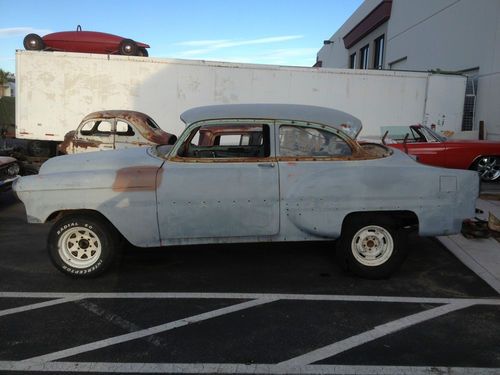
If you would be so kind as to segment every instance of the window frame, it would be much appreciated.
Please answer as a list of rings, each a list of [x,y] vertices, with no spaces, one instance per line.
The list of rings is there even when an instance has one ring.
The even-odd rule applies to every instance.
[[[237,162],[254,163],[275,161],[275,150],[273,138],[274,130],[274,121],[268,121],[260,119],[230,119],[226,120],[214,120],[202,121],[192,124],[184,131],[179,140],[171,151],[165,156],[171,161],[193,163],[232,163]],[[231,125],[236,125],[239,124],[244,125],[265,126],[269,126],[269,156],[247,156],[211,158],[209,157],[197,157],[178,155],[184,149],[186,144],[192,140],[196,135],[201,127],[218,127],[227,126],[231,129]],[[231,147],[243,147],[241,146],[228,146]],[[234,134],[229,131],[228,134]]]
[[[78,127],[77,132],[78,137],[82,139],[88,137],[107,137],[114,136],[115,132],[115,125],[116,123],[114,119],[104,118],[96,118],[94,119],[89,119],[82,124]],[[98,127],[100,126],[102,122],[108,122],[111,126],[111,130],[103,132],[98,131]],[[85,131],[85,133],[82,133],[83,127],[92,121],[94,123],[90,131]]]
[[[356,147],[356,142],[341,131],[330,126],[308,122],[292,121],[285,121],[277,120],[275,126],[275,143],[276,157],[278,161],[284,161],[288,162],[293,161],[341,161],[352,160],[359,151],[358,147]],[[310,128],[330,133],[344,141],[351,151],[351,155],[321,156],[284,156],[280,155],[280,130],[281,126],[290,126]]]
[[[349,68],[351,69],[355,69],[358,67],[356,66],[357,60],[357,52],[353,52],[355,53],[350,54],[349,59]]]
[[[377,70],[383,69],[384,60],[385,40],[385,34],[382,34],[374,40],[374,52],[373,69],[379,69]]]
[[[369,69],[369,60],[370,46],[371,45],[367,44],[360,49],[360,54],[359,69]]]

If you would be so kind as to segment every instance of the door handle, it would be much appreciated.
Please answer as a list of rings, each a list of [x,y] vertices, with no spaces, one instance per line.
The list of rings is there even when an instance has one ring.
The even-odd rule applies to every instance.
[[[262,168],[273,168],[275,167],[275,163],[258,163],[257,165]]]

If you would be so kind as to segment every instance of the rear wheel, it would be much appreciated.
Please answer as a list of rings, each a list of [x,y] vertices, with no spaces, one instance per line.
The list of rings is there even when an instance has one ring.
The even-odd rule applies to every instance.
[[[119,243],[119,237],[115,229],[103,219],[98,216],[87,214],[75,214],[63,217],[54,224],[49,234],[48,243],[48,250],[52,261],[58,270],[73,277],[84,278],[94,277],[102,273],[109,267],[113,260]]]
[[[372,215],[360,216],[351,217],[344,225],[342,234],[337,249],[337,259],[342,268],[350,271],[357,275],[365,278],[374,279],[384,278],[388,277],[398,269],[405,258],[407,250],[405,244],[406,235],[397,226],[391,218],[387,216]]]
[[[45,47],[43,40],[39,35],[35,34],[29,34],[23,39],[23,44],[26,50],[43,50]]]
[[[498,180],[500,177],[500,161],[498,157],[492,156],[485,156],[478,159],[475,164],[475,168],[483,181],[489,182]]]
[[[119,47],[119,51],[121,55],[125,55],[129,56],[138,55],[139,50],[137,45],[133,40],[129,39],[123,39],[120,44]]]

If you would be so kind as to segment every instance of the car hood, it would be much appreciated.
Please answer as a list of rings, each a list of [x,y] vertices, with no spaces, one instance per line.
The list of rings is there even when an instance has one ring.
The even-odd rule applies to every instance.
[[[60,156],[50,159],[44,163],[40,169],[39,176],[55,173],[93,171],[100,171],[104,170],[115,171],[129,167],[153,166],[158,168],[163,164],[164,160],[158,157],[154,156],[149,148],[130,148],[130,149],[111,151],[100,151],[69,155]]]
[[[2,156],[0,156],[0,166],[4,165],[9,164],[16,161],[16,159],[12,157]]]

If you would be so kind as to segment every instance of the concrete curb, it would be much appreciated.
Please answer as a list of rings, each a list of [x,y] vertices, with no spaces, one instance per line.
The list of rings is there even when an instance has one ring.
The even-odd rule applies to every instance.
[[[461,235],[448,236],[438,237],[438,240],[456,256],[459,260],[480,277],[498,293],[500,294],[500,245],[495,239],[483,239],[469,240]],[[498,258],[493,262],[488,262],[488,258]],[[472,245],[471,242],[477,242]]]

